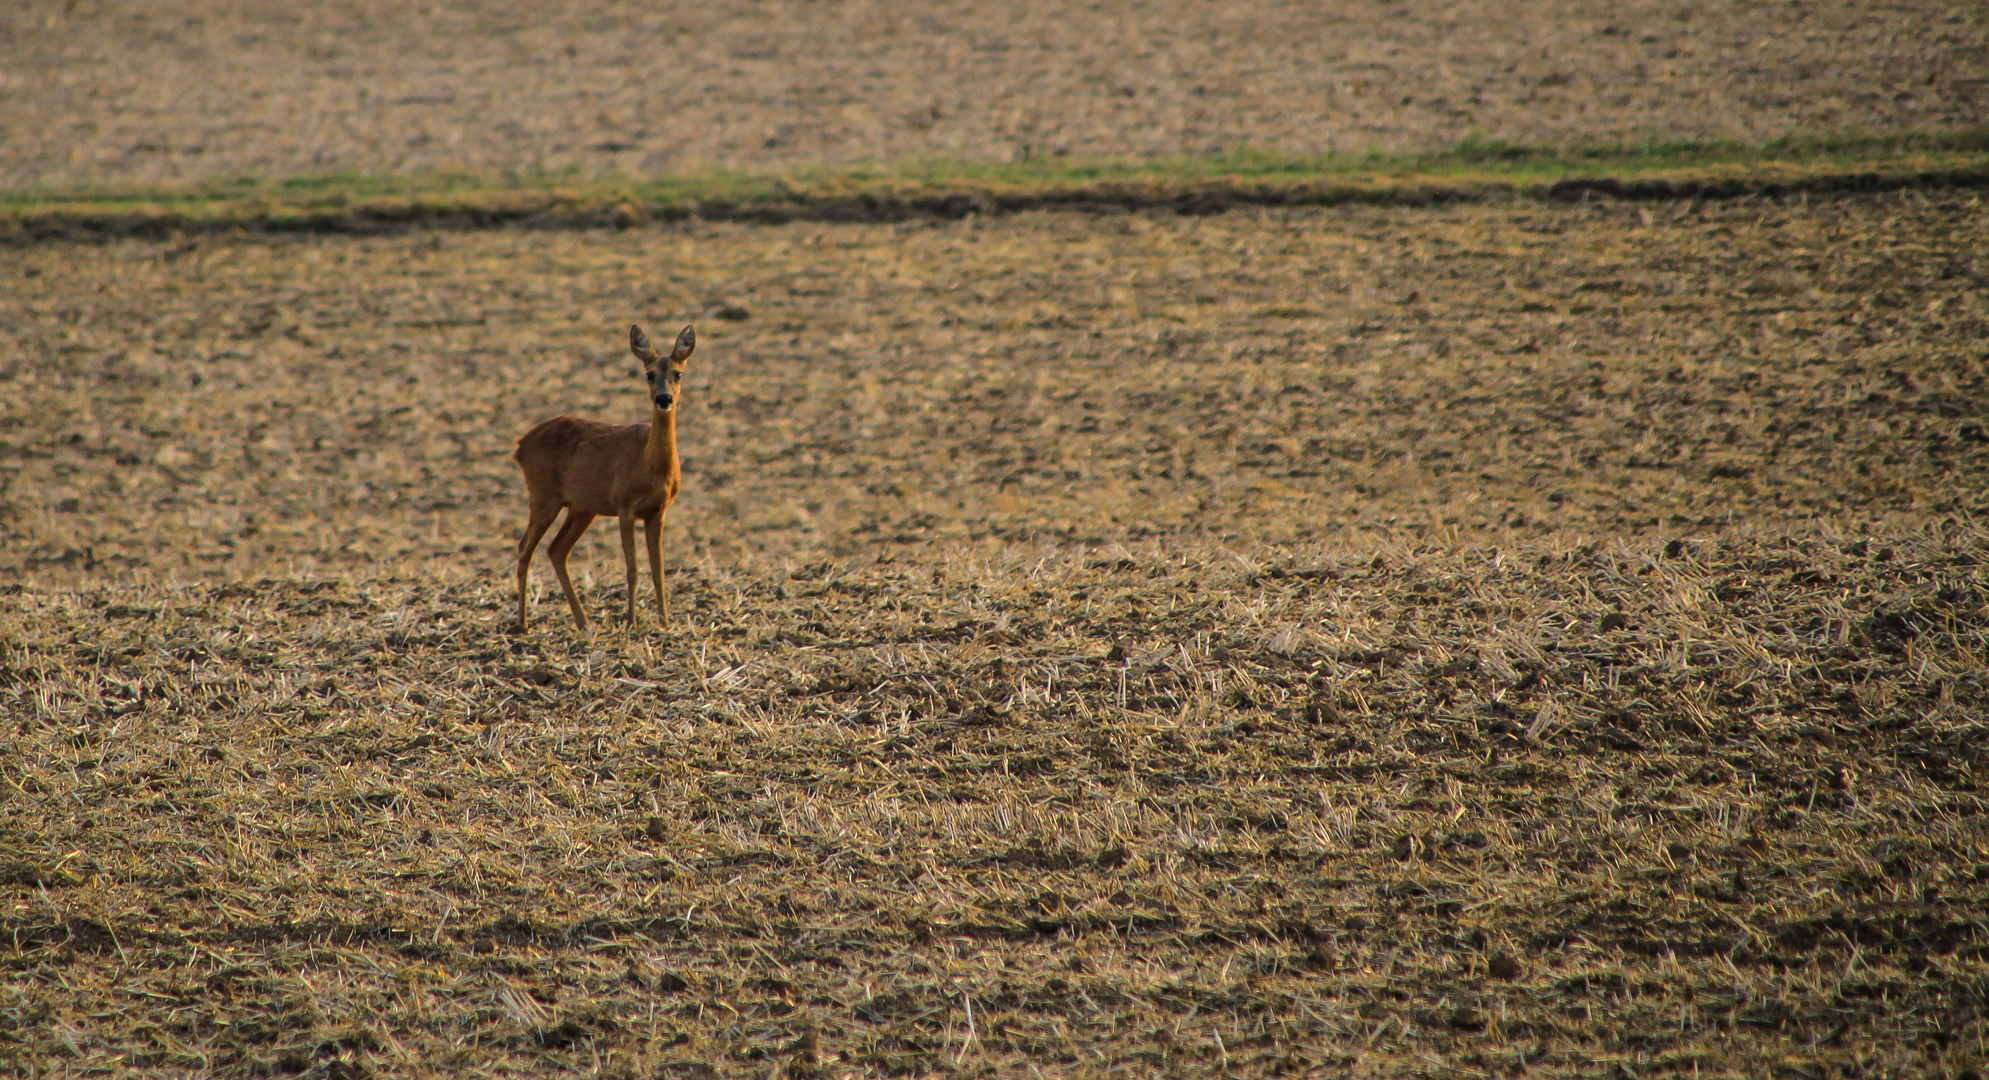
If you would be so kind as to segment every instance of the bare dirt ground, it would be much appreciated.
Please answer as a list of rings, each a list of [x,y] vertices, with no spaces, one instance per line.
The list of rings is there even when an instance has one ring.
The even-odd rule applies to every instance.
[[[541,169],[642,175],[712,166],[759,168],[929,158],[1004,162],[1032,156],[1198,155],[1245,145],[1297,154],[1445,147],[1472,133],[1529,143],[1669,137],[1763,140],[1801,131],[1948,129],[1989,124],[1989,8],[1971,2],[1713,4],[1658,0],[1503,3],[1375,0],[1357,3],[958,4],[917,9],[865,0],[708,4],[540,3],[252,5],[201,0],[164,7],[135,0],[30,0],[0,9],[0,188],[94,181],[149,182],[310,173]]]
[[[1979,785],[1985,769],[1985,231],[1979,200],[1908,195],[1814,203],[1242,212],[1206,218],[1033,216],[905,226],[722,226],[22,247],[0,283],[0,881],[0,1069],[199,1074],[1001,1075],[1412,1074],[1970,1075],[1989,1040],[1989,841]],[[619,551],[602,528],[575,555],[600,631],[577,635],[542,588],[531,633],[510,632],[509,553],[524,513],[511,440],[553,412],[636,419],[643,405],[621,340],[631,317],[664,334],[695,318],[702,334],[682,423],[688,489],[670,518],[675,627],[621,626]]]
[[[1817,204],[1261,212],[1189,217],[1040,215],[960,223],[686,227],[578,234],[520,232],[31,247],[16,252],[0,339],[10,464],[2,574],[49,584],[94,580],[217,580],[442,560],[458,572],[487,573],[516,534],[519,476],[508,456],[518,432],[557,411],[635,421],[646,417],[624,335],[632,316],[663,333],[695,320],[702,336],[680,440],[694,483],[679,506],[678,560],[847,557],[895,543],[1021,541],[1089,547],[1154,539],[1262,545],[1391,533],[1440,543],[1504,543],[1563,531],[1588,538],[1686,536],[1823,519],[1854,528],[1908,526],[1987,510],[1980,397],[1987,217],[1978,198],[1908,195]]]
[[[1981,1075],[1989,1042],[1989,829],[1983,822],[1989,218],[1976,197],[1907,195],[1820,202],[1022,217],[896,226],[727,226],[20,245],[0,265],[0,1073],[655,1076],[1468,1074]],[[629,172],[907,160],[1433,148],[1475,133],[1529,143],[1983,125],[1989,15],[1980,5],[1431,4],[888,7],[862,2],[606,7],[132,5],[75,0],[0,10],[0,186],[441,169]],[[701,330],[682,427],[689,487],[670,518],[675,627],[621,625],[619,551],[603,528],[575,556],[598,632],[575,634],[541,571],[534,630],[509,628],[511,548],[524,514],[511,440],[551,413],[639,419],[628,321]]]

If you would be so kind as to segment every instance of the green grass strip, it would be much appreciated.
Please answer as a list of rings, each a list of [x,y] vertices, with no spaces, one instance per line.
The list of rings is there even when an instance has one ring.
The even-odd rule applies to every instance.
[[[648,178],[566,172],[440,173],[387,176],[341,173],[274,179],[248,177],[176,186],[91,185],[0,191],[0,238],[29,239],[71,235],[246,228],[261,230],[366,231],[424,224],[463,227],[536,219],[552,225],[625,225],[648,219],[871,219],[1067,207],[1219,209],[1234,205],[1436,202],[1515,196],[1669,198],[1926,186],[1989,186],[1989,127],[1951,132],[1791,136],[1756,145],[1733,141],[1659,141],[1532,147],[1473,137],[1439,153],[1287,155],[1247,148],[1214,156],[1102,161],[1044,158],[1003,164],[933,161],[766,172],[715,170]]]

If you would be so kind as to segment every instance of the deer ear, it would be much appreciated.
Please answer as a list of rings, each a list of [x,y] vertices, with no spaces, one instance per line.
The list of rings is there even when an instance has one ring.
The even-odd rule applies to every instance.
[[[686,360],[692,353],[695,347],[696,341],[694,329],[691,325],[687,325],[677,337],[671,360],[680,362]]]
[[[638,325],[632,325],[629,334],[631,352],[646,365],[654,364],[659,358],[645,334]]]

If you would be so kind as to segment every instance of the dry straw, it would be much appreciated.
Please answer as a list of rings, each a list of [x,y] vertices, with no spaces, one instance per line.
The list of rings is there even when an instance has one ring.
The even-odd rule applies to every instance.
[[[1443,1072],[1798,1074],[1979,1070],[1989,849],[1982,818],[1984,651],[1981,210],[1969,200],[1886,198],[1786,206],[1361,210],[1081,222],[1037,216],[929,227],[644,228],[626,232],[137,244],[25,249],[0,304],[4,500],[0,626],[0,1066],[19,1072],[726,1075]],[[554,411],[622,418],[636,386],[620,337],[630,318],[699,320],[701,343],[680,426],[688,487],[672,516],[673,627],[511,630],[508,557],[524,515],[509,440]],[[593,611],[619,607],[619,552],[594,540],[574,560]]]

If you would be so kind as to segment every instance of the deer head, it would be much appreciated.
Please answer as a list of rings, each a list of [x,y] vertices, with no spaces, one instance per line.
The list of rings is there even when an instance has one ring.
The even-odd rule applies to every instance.
[[[632,325],[630,331],[630,347],[633,355],[643,363],[652,401],[657,410],[666,412],[673,411],[681,390],[682,376],[687,360],[695,348],[695,334],[692,326],[687,325],[677,337],[672,351],[667,359],[654,349],[639,325]]]

